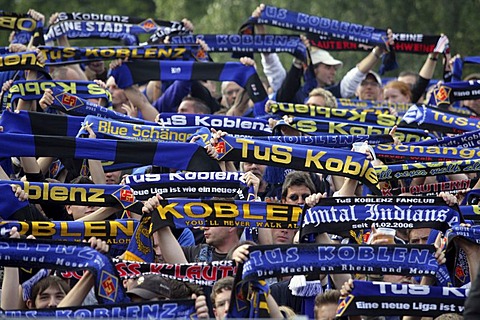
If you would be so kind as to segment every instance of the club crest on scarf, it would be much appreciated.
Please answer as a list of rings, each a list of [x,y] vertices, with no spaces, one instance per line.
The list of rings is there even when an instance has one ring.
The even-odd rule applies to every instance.
[[[354,295],[350,294],[342,300],[338,305],[337,309],[336,314],[337,317],[341,317],[347,308],[354,299]]]
[[[220,160],[233,149],[232,145],[227,142],[229,141],[223,140],[217,143],[215,147],[217,154],[217,160]]]
[[[75,96],[63,92],[56,95],[55,98],[65,109],[66,111],[70,111],[83,105],[84,103],[79,99]]]
[[[450,98],[450,94],[452,89],[444,86],[440,86],[439,88],[435,88],[433,93],[435,98],[436,104],[449,104],[451,103]]]
[[[135,202],[135,198],[133,193],[129,187],[128,186],[124,186],[112,193],[112,196],[117,199],[124,209],[128,208]]]
[[[426,116],[425,111],[423,106],[421,106],[413,105],[413,106],[409,108],[401,120],[408,124],[414,123],[422,124],[424,121]]]
[[[143,21],[144,22],[139,23],[139,26],[145,30],[147,32],[151,32],[149,31],[155,30],[159,27],[158,26],[153,19],[149,18]]]
[[[99,287],[98,295],[112,301],[115,301],[117,292],[118,284],[118,278],[105,271],[102,271],[100,278],[101,278],[101,284]]]

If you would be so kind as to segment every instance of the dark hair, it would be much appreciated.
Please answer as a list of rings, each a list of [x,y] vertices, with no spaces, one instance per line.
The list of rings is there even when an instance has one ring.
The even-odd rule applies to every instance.
[[[214,285],[212,289],[211,298],[212,304],[215,305],[215,300],[216,296],[224,290],[233,290],[234,281],[234,277],[228,276],[226,277],[218,280]]]
[[[63,279],[57,276],[48,276],[44,278],[39,281],[32,287],[31,294],[31,300],[34,301],[38,295],[42,293],[51,286],[56,286],[66,294],[70,291],[70,287],[68,283]]]
[[[282,199],[285,199],[287,197],[288,189],[289,188],[293,186],[305,186],[310,190],[312,194],[316,192],[316,190],[309,173],[301,171],[293,171],[289,173],[288,173],[282,186]]]
[[[320,307],[326,304],[338,304],[338,301],[340,297],[340,292],[339,290],[331,289],[332,290],[327,290],[323,292],[318,294],[315,298],[315,310],[316,310]]]
[[[182,99],[182,102],[186,101],[187,102],[192,102],[196,113],[211,114],[211,110],[205,103],[205,102],[197,98],[189,96],[187,96]]]
[[[70,183],[75,184],[95,184],[91,179],[85,176],[77,176],[77,177],[70,181]]]

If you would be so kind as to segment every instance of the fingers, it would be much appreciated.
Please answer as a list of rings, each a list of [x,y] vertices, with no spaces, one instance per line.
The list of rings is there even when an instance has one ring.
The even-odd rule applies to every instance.
[[[99,79],[94,79],[93,81],[99,86],[104,89],[107,89],[107,86],[105,82]]]
[[[193,23],[189,20],[185,18],[183,20],[182,18],[182,22],[186,30],[187,28],[187,30],[192,32],[194,31],[194,27]]]
[[[10,238],[14,238],[19,239],[21,235],[20,234],[18,231],[17,227],[12,227],[12,228],[9,233],[10,234]]]
[[[23,201],[21,202],[28,200],[28,194],[23,190],[21,186],[12,184],[11,186],[16,198],[20,201]]]
[[[48,106],[52,105],[54,101],[53,92],[51,89],[46,89],[42,97],[39,102],[40,107],[42,107],[42,109],[46,109]]]
[[[273,100],[267,100],[266,104],[265,105],[265,112],[269,113],[271,110],[272,103],[273,104],[277,103]],[[270,117],[269,121],[271,119]]]
[[[212,136],[210,140],[210,144],[213,145],[219,144],[218,143],[220,138],[227,135],[227,132],[221,131],[223,130],[218,130],[218,131],[212,128],[211,127]]]
[[[314,207],[317,203],[319,203],[322,198],[326,198],[327,194],[325,193],[317,193],[309,196],[305,199],[305,204],[310,207]]]
[[[208,319],[209,317],[209,313],[205,295],[201,295],[197,296],[196,294],[192,294],[191,298],[196,300],[195,301],[195,306],[196,314],[198,319]]]
[[[146,201],[145,200],[144,205],[142,209],[142,212],[146,214],[151,212],[155,210],[160,204],[159,200],[163,199],[160,194],[157,194],[157,195],[150,198]]]
[[[109,245],[104,241],[99,238],[93,237],[91,237],[88,241],[88,243],[90,243],[91,248],[96,249],[98,252],[103,253],[108,253],[109,247]]]
[[[237,263],[243,263],[248,260],[249,252],[249,246],[251,245],[245,244],[244,244],[235,249],[232,255],[232,259]]]
[[[340,291],[342,296],[346,296],[350,294],[354,287],[352,278],[351,280],[350,278],[349,280],[345,282],[342,286],[341,290]]]

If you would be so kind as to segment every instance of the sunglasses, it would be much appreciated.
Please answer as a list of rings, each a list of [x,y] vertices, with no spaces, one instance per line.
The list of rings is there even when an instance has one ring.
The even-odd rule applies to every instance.
[[[378,82],[374,81],[368,81],[364,80],[361,82],[361,86],[366,86],[368,85],[373,86],[378,86],[376,87],[380,86]]]
[[[309,196],[311,195],[309,194],[302,194],[301,196],[297,195],[298,194],[293,194],[289,196],[288,199],[292,201],[296,201],[299,200],[300,197],[305,201],[305,199]]]

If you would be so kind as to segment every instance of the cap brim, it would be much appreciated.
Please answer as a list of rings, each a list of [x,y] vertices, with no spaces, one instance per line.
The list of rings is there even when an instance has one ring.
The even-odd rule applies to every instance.
[[[134,295],[138,296],[143,299],[148,300],[152,299],[158,296],[157,295],[157,294],[148,290],[141,288],[134,288],[126,292],[129,297],[132,295]]]
[[[322,63],[326,65],[333,66],[342,66],[343,64],[344,63],[340,61],[335,59],[331,59],[333,60],[329,60],[321,62]]]

